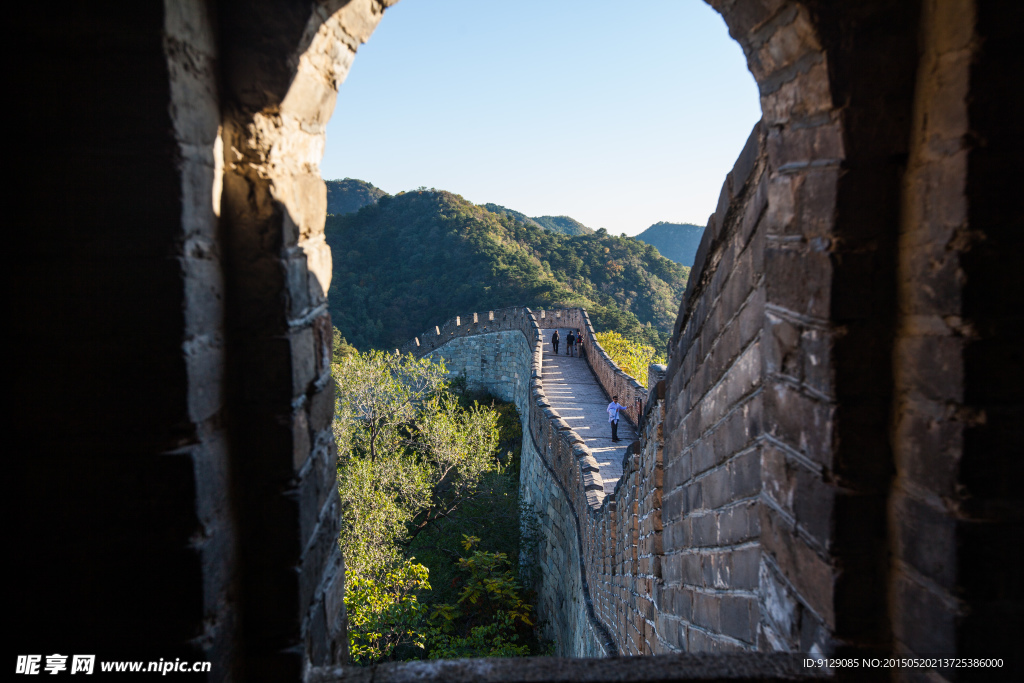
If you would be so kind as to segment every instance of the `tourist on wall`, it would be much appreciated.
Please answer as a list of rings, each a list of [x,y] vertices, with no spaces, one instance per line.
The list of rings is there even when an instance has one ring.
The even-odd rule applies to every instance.
[[[554,354],[557,355],[559,350],[559,345],[560,339],[558,330],[556,329],[553,333],[551,337],[551,342],[553,349]]]
[[[570,330],[567,337],[567,355],[572,356],[574,351],[575,345],[575,340],[574,331]]]
[[[617,442],[620,440],[617,435],[617,430],[619,419],[619,413],[628,409],[617,402],[618,396],[616,395],[608,406],[607,411],[611,428],[612,440],[613,442]]]

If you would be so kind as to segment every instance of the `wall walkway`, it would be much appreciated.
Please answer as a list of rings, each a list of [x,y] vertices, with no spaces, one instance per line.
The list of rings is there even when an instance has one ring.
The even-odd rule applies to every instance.
[[[570,357],[565,354],[565,341],[571,328],[563,328],[558,330],[562,341],[559,354],[555,354],[551,342],[551,331],[545,331],[543,338],[543,351],[542,385],[552,409],[560,415],[582,439],[597,461],[604,484],[604,494],[611,494],[622,474],[622,461],[628,445],[636,440],[636,433],[632,425],[626,420],[621,420],[618,430],[619,442],[612,442],[606,409],[610,399],[592,371],[585,357]]]

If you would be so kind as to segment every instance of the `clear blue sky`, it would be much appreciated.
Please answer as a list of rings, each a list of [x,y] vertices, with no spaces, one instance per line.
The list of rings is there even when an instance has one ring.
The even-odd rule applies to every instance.
[[[363,178],[390,193],[426,186],[453,191],[476,203],[494,202],[531,215],[570,215],[590,227],[634,235],[657,221],[704,223],[715,208],[721,186],[760,113],[757,89],[738,44],[730,38],[722,18],[701,0],[649,0],[640,4],[596,0],[402,0],[388,10],[368,43],[360,48],[329,124],[322,170],[324,178]]]

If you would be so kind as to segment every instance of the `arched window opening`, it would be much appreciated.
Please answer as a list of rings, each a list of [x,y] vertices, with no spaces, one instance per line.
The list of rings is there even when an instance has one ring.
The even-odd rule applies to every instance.
[[[576,667],[612,678],[804,676],[804,654],[860,658],[943,654],[1011,672],[1020,583],[1014,490],[1020,399],[1020,196],[1012,186],[1020,124],[1004,101],[1019,79],[1019,6],[990,0],[828,2],[789,0],[713,0],[757,85],[762,120],[727,155],[700,212],[642,214],[701,184],[672,176],[693,155],[663,145],[726,120],[690,124],[687,112],[709,113],[719,95],[688,102],[680,83],[705,68],[697,57],[650,85],[651,65],[630,65],[631,55],[656,61],[685,34],[670,24],[682,6],[607,7],[615,25],[577,8],[408,3],[395,11],[447,15],[431,49],[407,58],[399,115],[357,120],[359,70],[327,134],[340,83],[393,0],[170,0],[123,7],[24,5],[11,40],[27,66],[13,73],[27,142],[14,193],[10,385],[16,519],[13,616],[19,672],[64,666],[64,654],[97,653],[96,669],[115,661],[203,661],[212,679],[336,680],[347,657],[344,559],[340,551],[332,312],[340,325],[364,295],[441,262],[440,276],[411,279],[412,304],[397,295],[364,307],[367,330],[396,329],[437,294],[449,296],[447,319],[415,322],[394,344],[416,359],[438,352],[471,383],[487,380],[514,404],[522,427],[518,491],[540,516],[536,610],[561,652],[576,658],[639,653],[658,657],[558,660],[558,675],[573,679]],[[424,156],[437,176],[391,183],[367,174],[391,193],[356,214],[379,212],[407,234],[367,222],[359,239],[339,244],[320,167],[327,137],[354,145],[372,137],[385,168],[427,173],[383,154],[391,142]],[[703,229],[684,288],[649,269],[654,247],[618,254],[634,241],[615,237],[658,221],[693,221]],[[664,348],[667,362],[623,371],[592,329],[622,324]],[[620,404],[587,432],[575,370]],[[485,662],[495,679],[543,678],[552,660]],[[384,665],[386,676],[466,674],[465,661]],[[519,88],[539,63],[560,65],[565,79],[537,95]],[[495,27],[469,23],[482,12],[519,32],[494,52]],[[585,331],[583,348],[554,353],[553,331]],[[447,118],[426,106],[425,89],[463,103]],[[349,276],[377,258],[392,282]],[[485,68],[483,94],[469,95],[467,65]],[[651,290],[671,303],[627,311]],[[607,419],[622,412],[632,427],[612,430]],[[476,300],[487,277],[498,302]],[[565,179],[592,193],[579,205]],[[617,206],[637,225],[615,224]]]

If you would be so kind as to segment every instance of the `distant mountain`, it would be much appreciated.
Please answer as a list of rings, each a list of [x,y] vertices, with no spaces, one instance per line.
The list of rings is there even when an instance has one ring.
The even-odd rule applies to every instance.
[[[553,232],[568,235],[583,235],[592,233],[595,231],[570,217],[562,215],[563,216],[545,216],[533,217],[533,220],[545,228]]]
[[[570,235],[581,235],[593,233],[593,229],[588,227],[568,216],[548,216],[530,217],[520,212],[492,203],[482,205],[490,212],[508,216],[524,224],[537,226],[559,234]]]
[[[631,238],[611,236],[604,230],[571,237],[517,219],[508,212],[496,213],[452,193],[436,190],[421,190],[388,196],[354,214],[328,216],[325,233],[333,252],[333,277],[328,299],[332,320],[346,339],[360,349],[394,349],[435,324],[459,314],[511,306],[547,307],[586,306],[597,331],[612,330],[663,349],[672,327],[690,270],[659,255],[655,248]]]
[[[684,266],[692,267],[705,227],[692,224],[685,224],[662,222],[658,222],[636,236],[636,239],[656,247],[661,255]]]
[[[492,203],[486,203],[482,206],[492,213],[508,216],[521,223],[539,228],[545,227],[534,219],[520,212]]]
[[[327,214],[342,215],[355,212],[364,206],[374,203],[381,197],[387,195],[384,191],[374,186],[368,182],[356,179],[346,178],[342,180],[329,180],[325,181],[327,188]]]

